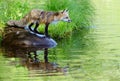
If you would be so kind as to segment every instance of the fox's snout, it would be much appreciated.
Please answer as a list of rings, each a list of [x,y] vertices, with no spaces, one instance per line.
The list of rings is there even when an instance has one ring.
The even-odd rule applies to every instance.
[[[73,21],[72,20],[68,20],[69,23]]]
[[[69,23],[73,21],[70,19],[63,19],[64,22],[69,22]]]

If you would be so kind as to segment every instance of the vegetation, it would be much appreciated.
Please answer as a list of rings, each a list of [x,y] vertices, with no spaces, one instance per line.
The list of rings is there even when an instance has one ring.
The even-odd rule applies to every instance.
[[[29,7],[29,6],[26,2],[22,3],[24,2],[21,2],[21,0],[0,0],[0,12],[1,10],[0,15],[1,13],[0,18],[0,23],[5,24],[8,20],[12,19],[13,20],[18,20],[28,11]]]
[[[51,27],[51,31],[50,29],[51,34],[56,36],[59,37],[59,35],[63,37],[65,37],[69,35],[69,33],[70,35],[72,31],[76,29],[78,30],[82,28],[89,28],[92,23],[92,17],[94,13],[94,9],[92,5],[90,0],[63,0],[65,1],[61,0],[51,0],[47,1],[45,5],[45,9],[49,10],[56,11],[64,9],[67,9],[65,8],[69,9],[69,13],[72,20],[72,23],[62,23],[61,21],[59,25],[55,25],[58,27]],[[52,31],[55,30],[54,32]]]
[[[0,18],[0,24],[5,24],[7,21],[12,19],[13,20],[18,20],[24,16],[28,11],[34,8],[38,8],[42,9],[41,8],[45,10],[57,11],[62,10],[67,8],[68,10],[69,8],[70,18],[72,19],[72,23],[59,22],[57,25],[50,25],[49,30],[49,32],[52,36],[53,37],[61,38],[69,36],[73,30],[78,30],[82,28],[89,28],[89,25],[90,27],[92,21],[92,17],[94,13],[94,9],[92,5],[90,0],[39,0],[39,4],[38,1],[30,0],[0,0],[0,12],[1,10],[0,15],[1,13]],[[39,30],[42,32],[43,32],[43,25],[42,25]]]

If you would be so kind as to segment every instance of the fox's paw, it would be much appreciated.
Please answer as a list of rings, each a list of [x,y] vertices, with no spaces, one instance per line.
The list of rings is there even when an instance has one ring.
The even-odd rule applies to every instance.
[[[37,33],[36,35],[40,37],[47,37],[45,35],[39,34]]]

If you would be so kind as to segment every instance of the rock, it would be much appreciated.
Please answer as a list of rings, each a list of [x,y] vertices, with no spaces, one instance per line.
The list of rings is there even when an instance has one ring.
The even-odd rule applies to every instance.
[[[24,30],[26,29],[20,28],[10,27],[6,27],[5,30],[2,42],[2,46],[6,47],[19,48],[49,48],[54,47],[58,44],[51,38],[49,38],[43,35],[33,33],[29,33],[31,32]]]

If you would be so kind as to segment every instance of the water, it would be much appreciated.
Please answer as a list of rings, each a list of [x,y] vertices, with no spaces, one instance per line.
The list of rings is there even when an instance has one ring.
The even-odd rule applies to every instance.
[[[16,59],[14,55],[10,57],[9,55],[4,56],[4,53],[1,53],[0,58],[0,81],[119,81],[120,79],[120,43],[119,45],[120,36],[119,31],[120,33],[120,27],[119,29],[120,23],[119,24],[120,18],[120,9],[119,5],[120,1],[118,0],[93,0],[96,10],[96,14],[94,24],[91,29],[90,32],[85,32],[85,30],[82,30],[74,32],[72,38],[68,39],[57,41],[58,43],[57,47],[48,49],[48,53],[49,55],[48,57],[49,63],[45,65],[43,56],[44,52],[43,50],[37,51],[38,54],[40,54],[39,57],[41,62],[39,64],[30,62],[23,57],[23,55],[20,59],[20,56],[16,57]],[[22,55],[19,51],[18,55]],[[12,55],[14,53],[8,52]]]

